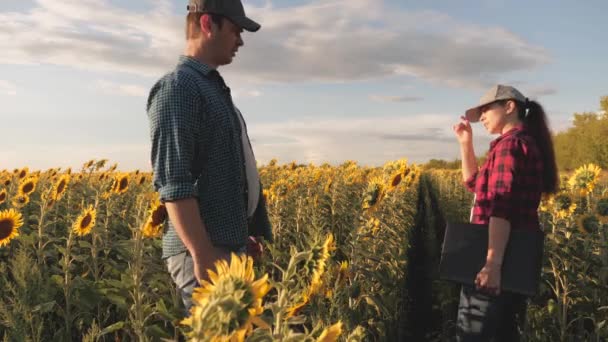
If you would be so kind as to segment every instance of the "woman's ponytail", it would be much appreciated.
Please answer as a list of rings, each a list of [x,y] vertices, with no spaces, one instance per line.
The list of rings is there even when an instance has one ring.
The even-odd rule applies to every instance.
[[[537,101],[531,101],[526,99],[526,103],[520,104],[519,117],[535,139],[539,147],[544,166],[543,173],[543,184],[542,189],[543,193],[555,193],[558,189],[558,174],[552,136],[548,126],[548,121],[543,108]]]

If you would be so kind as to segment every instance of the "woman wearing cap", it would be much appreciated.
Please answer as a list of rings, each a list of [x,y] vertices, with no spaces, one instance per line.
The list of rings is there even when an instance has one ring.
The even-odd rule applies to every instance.
[[[463,179],[466,187],[475,194],[475,201],[471,216],[472,223],[489,225],[488,251],[485,265],[479,272],[475,280],[476,287],[462,286],[458,315],[458,341],[486,341],[494,338],[500,341],[519,341],[518,325],[524,320],[526,308],[526,297],[508,292],[501,292],[501,269],[505,249],[512,229],[540,229],[537,209],[543,193],[554,193],[557,189],[558,177],[552,140],[543,108],[539,103],[529,100],[516,89],[510,86],[498,85],[493,87],[482,97],[478,106],[469,110],[453,128],[461,149]],[[489,133],[500,135],[491,143],[486,162],[479,169],[473,147],[473,138],[471,122],[481,122]]]

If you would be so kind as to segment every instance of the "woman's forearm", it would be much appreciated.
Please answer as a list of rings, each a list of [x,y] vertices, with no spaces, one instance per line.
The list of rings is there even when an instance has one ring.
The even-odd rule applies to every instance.
[[[502,265],[506,248],[509,238],[511,230],[511,226],[510,222],[502,218],[494,217],[490,217],[489,230],[488,249],[486,263],[498,266]]]
[[[477,162],[473,146],[473,144],[469,142],[470,143],[465,143],[460,145],[461,150],[462,168],[463,181],[467,181],[471,177],[477,172]]]

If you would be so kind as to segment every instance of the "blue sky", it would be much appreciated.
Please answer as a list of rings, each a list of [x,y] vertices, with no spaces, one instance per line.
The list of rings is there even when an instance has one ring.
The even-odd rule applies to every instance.
[[[235,93],[235,102],[246,118],[256,157],[261,164],[275,157],[282,162],[339,162],[356,159],[363,165],[377,165],[400,157],[418,163],[433,158],[457,159],[459,151],[450,127],[493,83],[510,83],[545,106],[555,131],[567,128],[573,112],[597,111],[600,96],[608,95],[604,80],[608,72],[608,46],[604,43],[607,27],[608,2],[475,0],[471,1],[393,1],[370,0],[280,1],[244,0],[248,14],[263,25],[259,33],[244,35],[245,44],[232,64],[219,69]],[[4,136],[0,151],[0,169],[26,166],[36,169],[77,166],[92,158],[107,158],[124,170],[149,169],[149,137],[145,106],[148,88],[174,65],[183,47],[183,22],[186,0],[36,0],[1,0],[0,9],[0,113]],[[492,137],[475,126],[477,154],[485,152]]]

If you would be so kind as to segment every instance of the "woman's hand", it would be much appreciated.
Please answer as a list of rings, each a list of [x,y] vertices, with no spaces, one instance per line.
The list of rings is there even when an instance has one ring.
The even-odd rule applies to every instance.
[[[461,116],[461,121],[457,124],[453,126],[453,130],[460,144],[464,145],[472,143],[472,128],[470,122],[463,116]]]
[[[486,263],[486,264],[477,275],[475,281],[476,288],[481,291],[493,295],[499,295],[501,291],[501,266],[494,264]]]

